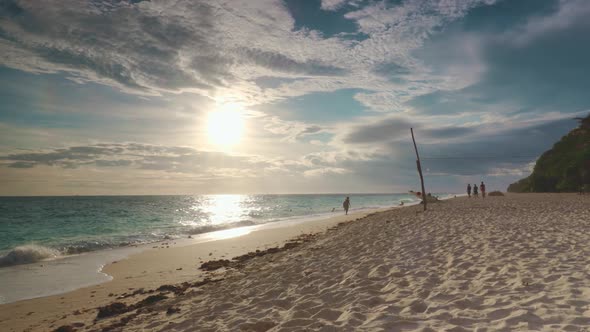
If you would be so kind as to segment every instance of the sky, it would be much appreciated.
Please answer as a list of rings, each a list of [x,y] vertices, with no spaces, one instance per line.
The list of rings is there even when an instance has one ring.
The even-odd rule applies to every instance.
[[[505,190],[508,184],[529,175],[536,159],[577,124],[573,118],[590,114],[590,19],[590,0],[175,0],[1,0],[0,11],[0,195],[250,194],[273,193],[389,193],[420,189],[410,131],[413,127],[421,156],[427,191],[463,193],[467,184],[485,181],[489,190]]]

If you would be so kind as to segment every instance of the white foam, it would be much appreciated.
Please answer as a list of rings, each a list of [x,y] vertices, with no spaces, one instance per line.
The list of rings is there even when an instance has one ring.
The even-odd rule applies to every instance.
[[[60,252],[54,249],[49,248],[37,245],[26,245],[22,246],[18,246],[11,250],[3,256],[0,256],[0,267],[14,265],[27,264],[36,262],[51,258],[54,258],[60,256]]]
[[[77,255],[67,256],[47,261],[38,261],[33,264],[16,265],[0,268],[0,304],[63,293],[84,287],[102,283],[111,280],[111,276],[101,272],[104,265],[114,261],[122,259],[140,250],[139,248],[127,247],[108,250],[104,250]]]

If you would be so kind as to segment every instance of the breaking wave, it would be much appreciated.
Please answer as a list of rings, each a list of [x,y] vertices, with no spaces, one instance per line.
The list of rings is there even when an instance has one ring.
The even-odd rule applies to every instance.
[[[14,248],[1,257],[0,255],[0,267],[32,263],[60,256],[60,252],[57,250],[37,245],[25,245],[23,246],[19,246]]]

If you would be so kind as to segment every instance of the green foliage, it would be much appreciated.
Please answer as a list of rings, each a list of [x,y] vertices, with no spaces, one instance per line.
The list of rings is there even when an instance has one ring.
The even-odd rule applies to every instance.
[[[590,187],[590,115],[584,118],[579,118],[580,126],[569,133],[553,146],[553,148],[545,152],[537,161],[532,174],[528,177],[510,185],[508,188],[508,192],[575,192],[580,190],[584,187]]]
[[[509,185],[507,191],[510,192],[531,192],[531,187],[530,180],[531,182],[531,178],[530,176],[528,177],[520,180],[516,182]]]

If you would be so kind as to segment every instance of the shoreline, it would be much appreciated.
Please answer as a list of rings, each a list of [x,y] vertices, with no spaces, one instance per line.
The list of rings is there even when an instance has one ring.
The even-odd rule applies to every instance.
[[[348,214],[319,219],[313,217],[253,226],[248,226],[200,234],[192,239],[171,240],[149,244],[125,257],[103,266],[98,272],[111,276],[111,280],[57,294],[20,300],[8,303],[0,304],[0,327],[6,325],[7,331],[20,331],[32,327],[46,326],[52,318],[56,321],[52,324],[59,326],[60,317],[76,312],[74,318],[84,319],[94,308],[107,303],[116,298],[115,294],[123,294],[140,289],[156,288],[164,284],[176,284],[201,278],[206,274],[198,267],[206,261],[230,258],[251,252],[277,246],[303,234],[314,234],[323,232],[339,223],[354,220],[381,211],[398,208],[397,207],[361,210]],[[175,241],[180,243],[173,245]]]
[[[43,297],[63,294],[82,288],[98,285],[112,280],[113,276],[103,270],[114,262],[123,260],[146,251],[168,247],[179,247],[196,245],[221,239],[243,236],[253,232],[268,229],[284,229],[303,223],[313,223],[340,216],[339,212],[327,212],[323,213],[289,217],[256,225],[241,226],[194,234],[185,234],[181,237],[173,238],[151,242],[103,249],[76,254],[64,255],[25,264],[7,266],[0,268],[0,281],[9,291],[0,294],[0,305]],[[355,213],[369,213],[380,210],[392,208],[397,206],[387,207],[362,207],[351,211],[351,215]],[[53,250],[55,249],[40,247],[44,249]]]

